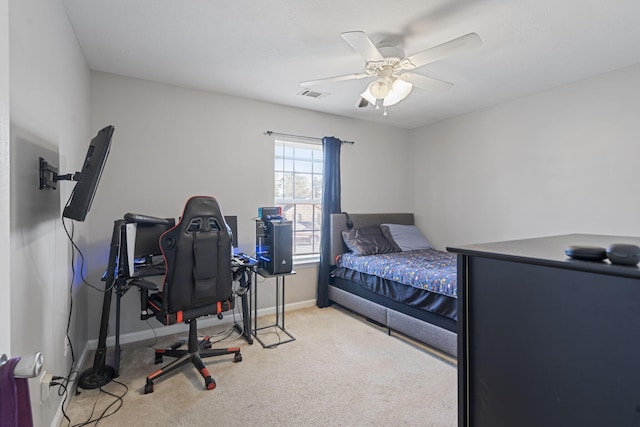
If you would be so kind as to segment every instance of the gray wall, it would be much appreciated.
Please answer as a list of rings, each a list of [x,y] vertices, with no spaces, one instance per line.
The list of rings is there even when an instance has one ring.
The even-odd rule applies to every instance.
[[[68,242],[60,221],[60,207],[69,195],[72,186],[62,182],[56,191],[38,191],[38,156],[43,156],[62,171],[74,171],[80,169],[89,141],[89,87],[90,73],[61,2],[45,0],[9,0],[9,70],[10,168],[2,168],[2,174],[10,174],[10,280],[1,280],[2,286],[9,286],[11,356],[21,356],[40,350],[44,357],[44,371],[66,377],[71,365],[71,355],[65,348],[65,335],[70,304],[71,270]],[[51,393],[50,399],[41,403],[39,379],[32,379],[30,385],[34,425],[50,425],[61,399],[56,393]],[[75,349],[77,358],[86,339],[85,316],[79,316],[75,309],[69,330],[77,345]],[[86,305],[77,287],[73,291],[75,308]],[[85,232],[84,227],[77,226],[76,236]]]
[[[412,135],[415,188],[414,197],[417,223],[438,248],[448,245],[571,233],[586,233],[640,236],[640,171],[638,167],[640,124],[637,113],[640,109],[640,64],[599,76],[415,130]]]
[[[11,291],[10,282],[10,146],[10,137],[9,130],[10,126],[9,109],[9,39],[8,0],[0,0],[0,295],[6,296],[0,299],[0,324],[6,325],[0,329],[0,353],[4,352],[11,356],[11,314],[10,295]]]
[[[91,127],[96,130],[110,123],[116,126],[111,152],[89,219],[90,231],[86,247],[91,263],[89,276],[95,281],[104,268],[113,221],[129,211],[171,217],[179,216],[187,198],[193,195],[213,195],[218,199],[225,214],[238,216],[239,248],[250,254],[255,251],[255,219],[258,207],[273,205],[273,137],[264,135],[265,130],[318,137],[327,135],[357,142],[342,147],[342,171],[343,209],[351,212],[413,210],[413,180],[408,139],[409,131],[335,116],[161,84],[93,71],[91,81]],[[297,275],[287,280],[287,303],[315,300],[316,269],[297,266]],[[124,297],[123,334],[148,330],[149,324],[138,321],[138,297],[134,291]],[[274,305],[273,280],[260,285],[266,289],[260,294],[259,309]],[[100,309],[101,296],[91,291],[89,306],[90,313]],[[99,317],[89,316],[89,336],[97,337]]]

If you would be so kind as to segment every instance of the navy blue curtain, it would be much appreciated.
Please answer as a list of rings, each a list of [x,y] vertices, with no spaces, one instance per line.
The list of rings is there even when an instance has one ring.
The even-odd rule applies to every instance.
[[[329,306],[328,291],[328,286],[330,274],[330,266],[334,264],[334,261],[330,259],[330,214],[341,212],[341,191],[340,168],[340,155],[341,141],[334,137],[324,137],[322,141],[324,162],[323,177],[322,210],[322,217],[321,226],[322,232],[320,246],[320,261],[318,274],[317,295],[317,306],[322,308]]]

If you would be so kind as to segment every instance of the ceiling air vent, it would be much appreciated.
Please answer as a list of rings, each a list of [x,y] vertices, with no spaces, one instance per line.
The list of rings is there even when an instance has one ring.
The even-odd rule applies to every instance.
[[[320,92],[307,89],[306,89],[297,94],[299,95],[312,98],[321,98],[326,96],[329,94]]]

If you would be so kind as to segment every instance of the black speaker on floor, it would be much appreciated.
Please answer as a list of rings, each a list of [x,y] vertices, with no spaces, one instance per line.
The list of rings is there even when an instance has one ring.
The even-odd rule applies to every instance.
[[[292,225],[291,221],[285,220],[256,220],[256,253],[260,268],[271,274],[283,274],[292,272]]]

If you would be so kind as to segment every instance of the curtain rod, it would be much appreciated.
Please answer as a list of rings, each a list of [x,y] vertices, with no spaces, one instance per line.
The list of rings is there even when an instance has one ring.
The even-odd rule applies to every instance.
[[[281,133],[268,130],[263,133],[266,135],[276,135],[294,137],[309,139],[315,140],[322,141],[323,138],[305,136],[289,134],[285,133]],[[354,144],[354,142],[352,141],[346,141],[340,140],[342,144],[343,143]]]

